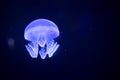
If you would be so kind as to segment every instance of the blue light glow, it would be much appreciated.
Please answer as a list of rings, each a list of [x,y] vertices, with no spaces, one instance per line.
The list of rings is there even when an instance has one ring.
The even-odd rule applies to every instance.
[[[46,19],[38,19],[33,21],[25,28],[24,35],[25,40],[26,40],[31,42],[27,44],[29,45],[25,45],[26,48],[32,58],[37,58],[38,54],[39,53],[42,59],[45,59],[47,55],[47,53],[49,58],[53,56],[53,55],[57,50],[59,46],[59,44],[57,42],[56,43],[54,39],[58,37],[59,35],[59,31],[57,25],[51,21]],[[40,45],[40,50],[39,48]]]

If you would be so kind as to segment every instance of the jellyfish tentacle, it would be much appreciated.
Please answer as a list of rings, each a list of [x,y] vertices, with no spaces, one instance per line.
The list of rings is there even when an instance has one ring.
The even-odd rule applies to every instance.
[[[45,59],[47,54],[46,53],[45,48],[43,46],[40,51],[39,49],[40,58],[41,57],[43,59]]]
[[[37,58],[38,54],[38,47],[36,44],[32,45],[32,43],[28,43],[28,45],[25,45],[26,48],[32,58]]]
[[[58,49],[59,45],[59,43],[58,45],[56,41],[55,43],[53,39],[52,41],[50,41],[47,45],[47,53],[49,57],[52,57],[56,50]]]
[[[47,55],[50,57],[52,57],[54,53],[55,53],[59,46],[60,45],[56,43],[58,42],[55,42],[53,48],[52,46],[52,51]]]
[[[47,54],[51,54],[49,53],[51,52],[53,48],[52,49],[54,42],[54,40],[50,41],[49,41],[47,45]]]

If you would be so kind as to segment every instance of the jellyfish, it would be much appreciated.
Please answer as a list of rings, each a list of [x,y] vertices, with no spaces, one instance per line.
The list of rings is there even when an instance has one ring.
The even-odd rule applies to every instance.
[[[26,45],[25,46],[27,50],[32,58],[37,58],[39,53],[39,56],[40,54],[41,59],[45,59],[48,54],[49,59],[50,58],[51,58],[55,52],[56,52],[60,45],[55,41],[55,37],[56,39],[60,34],[59,35],[59,30],[56,24],[51,21],[47,19],[38,19],[33,21],[25,28],[24,32],[24,36],[25,40],[29,41],[30,42]]]

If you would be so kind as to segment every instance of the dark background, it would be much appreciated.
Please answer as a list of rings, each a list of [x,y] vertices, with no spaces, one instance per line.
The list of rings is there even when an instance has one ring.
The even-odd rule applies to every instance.
[[[114,53],[116,53],[115,49],[114,39],[115,39],[113,34],[115,30],[112,26],[114,22],[112,21],[112,17],[113,13],[112,12],[113,6],[114,6],[112,1],[100,0],[77,0],[79,1],[73,0],[48,0],[50,1],[42,0],[17,0],[7,0],[9,1],[2,0],[4,1],[0,1],[0,14],[1,22],[0,20],[1,27],[0,25],[1,31],[1,40],[0,38],[1,43],[0,50],[1,50],[0,54],[0,80],[30,80],[28,79],[35,80],[42,80],[46,79],[55,80],[61,79],[59,80],[70,80],[68,79],[75,80],[77,79],[82,80],[111,80],[109,79],[118,80],[116,79],[118,78],[114,77],[116,71],[115,71],[117,64],[112,60],[115,60],[115,56]],[[39,55],[36,59],[31,58],[24,45],[28,43],[24,38],[24,30],[27,25],[32,21],[39,18],[43,18],[48,19],[56,23],[57,24],[60,31],[60,36],[55,40],[60,44],[60,48],[52,58],[48,58],[48,57],[44,60],[42,60]]]

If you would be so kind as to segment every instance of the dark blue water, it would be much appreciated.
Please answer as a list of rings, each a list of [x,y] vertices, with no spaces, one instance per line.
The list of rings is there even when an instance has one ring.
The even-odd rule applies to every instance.
[[[14,0],[10,1],[6,1],[2,0],[0,4],[1,10],[0,14],[1,20],[1,46],[0,67],[0,73],[2,73],[2,75],[0,75],[1,80],[19,80],[17,79],[24,80],[59,80],[70,80],[68,79],[74,80],[78,79],[79,80],[104,80],[111,79],[115,72],[114,67],[115,69],[116,64],[113,60],[114,56],[113,52],[116,53],[113,47],[114,45],[114,34],[115,30],[112,26],[113,23],[112,18],[112,2],[110,1],[105,1],[97,0],[93,1],[85,0],[81,0],[77,1],[73,0],[66,1],[58,0],[54,0],[50,1],[40,0],[39,1],[31,0],[22,1],[22,0],[18,1]],[[27,25],[32,21],[39,18],[43,18],[48,19],[56,23],[57,24],[60,31],[60,35],[56,40],[60,45],[59,49],[52,58],[48,58],[48,57],[44,60],[42,60],[39,55],[36,59],[31,58],[24,45],[28,43],[28,42],[24,40],[24,30]],[[14,40],[13,41],[12,43],[8,45],[9,38],[10,39]]]

